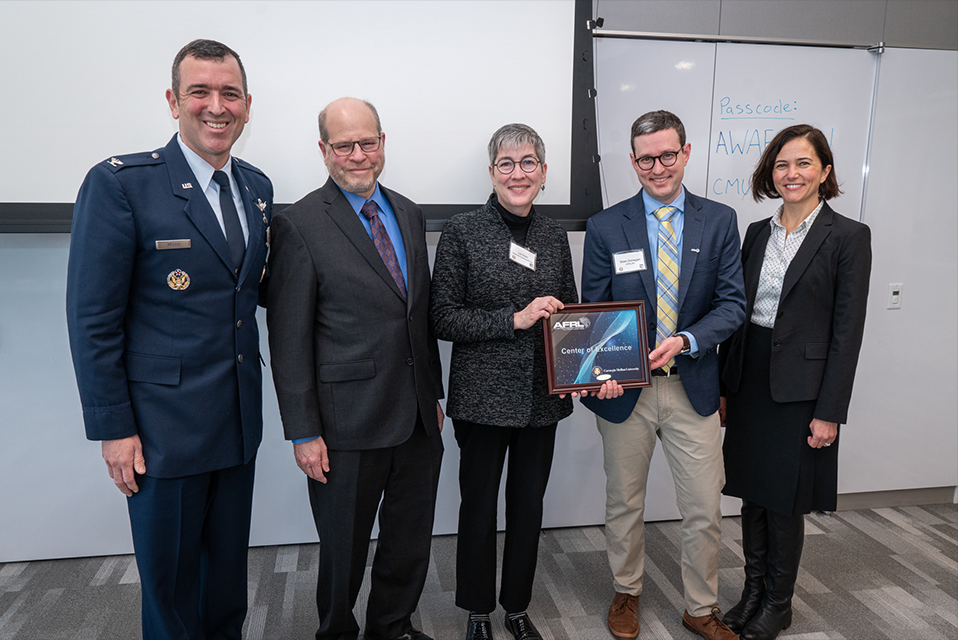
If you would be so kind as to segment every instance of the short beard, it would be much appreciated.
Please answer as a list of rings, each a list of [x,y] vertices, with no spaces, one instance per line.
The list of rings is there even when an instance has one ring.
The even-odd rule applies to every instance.
[[[342,190],[359,195],[374,190],[378,179],[378,174],[372,176],[370,180],[361,182],[355,179],[351,179],[349,173],[336,167],[331,167],[327,164],[327,170],[332,179]]]

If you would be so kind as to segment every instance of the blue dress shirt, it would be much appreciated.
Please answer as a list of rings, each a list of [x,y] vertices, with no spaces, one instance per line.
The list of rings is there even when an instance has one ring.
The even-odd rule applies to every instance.
[[[681,274],[684,221],[685,189],[683,185],[680,193],[671,204],[666,205],[654,199],[643,189],[642,194],[646,214],[647,230],[652,260],[650,260],[656,279],[658,275],[658,241],[660,222],[653,212],[657,209],[664,206],[671,206],[677,210],[670,221],[677,240],[677,265]],[[698,357],[698,348],[696,339],[692,334],[686,331],[680,331],[679,334],[687,335],[690,343],[690,351],[687,355]]]

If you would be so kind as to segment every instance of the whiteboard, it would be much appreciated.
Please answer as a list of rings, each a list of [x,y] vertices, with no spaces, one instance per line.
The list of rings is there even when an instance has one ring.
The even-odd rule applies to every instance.
[[[708,177],[705,153],[709,145],[710,113],[708,106],[711,100],[715,53],[715,44],[702,43],[596,38],[595,46],[596,118],[604,203],[606,207],[634,196],[642,186],[630,164],[631,142],[631,125],[637,117],[649,111],[663,109],[673,112],[682,119],[691,148],[690,160],[686,168],[684,182],[687,188],[696,194],[704,195]]]
[[[292,203],[325,182],[327,176],[318,147],[317,114],[329,101],[348,94],[376,104],[386,133],[387,162],[381,179],[418,203],[464,204],[485,202],[490,192],[486,146],[494,130],[509,122],[523,122],[535,128],[546,143],[550,182],[538,203],[568,205],[570,186],[574,1],[541,2],[526,0],[470,0],[435,2],[421,0],[212,2],[208,1],[120,2],[94,1],[0,2],[0,58],[6,61],[2,75],[13,96],[3,106],[4,150],[0,157],[0,203],[72,203],[88,168],[111,155],[149,150],[165,145],[177,128],[164,97],[173,58],[182,45],[196,38],[214,38],[237,50],[246,67],[252,101],[250,120],[233,153],[260,167],[274,182],[276,202]]]
[[[631,123],[642,114],[655,109],[669,109],[683,120],[692,150],[685,176],[686,187],[695,194],[730,205],[737,211],[742,234],[749,223],[773,214],[777,202],[754,203],[749,179],[763,150],[778,131],[793,124],[807,123],[819,127],[829,139],[835,158],[835,168],[844,194],[832,202],[835,209],[852,218],[860,219],[872,103],[877,71],[877,55],[864,50],[768,45],[688,42],[597,38],[595,59],[597,92],[596,105],[605,206],[636,195],[640,186],[627,158]]]

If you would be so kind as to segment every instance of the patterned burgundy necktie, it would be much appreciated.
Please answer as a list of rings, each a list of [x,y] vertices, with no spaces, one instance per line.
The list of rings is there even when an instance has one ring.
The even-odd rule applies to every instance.
[[[374,201],[370,200],[363,205],[361,212],[370,222],[372,240],[405,300],[407,293],[402,272],[400,268],[394,247],[378,214],[378,207]]]

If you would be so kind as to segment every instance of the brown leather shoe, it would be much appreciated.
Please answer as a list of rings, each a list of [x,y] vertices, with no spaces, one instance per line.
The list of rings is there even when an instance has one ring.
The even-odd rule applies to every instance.
[[[625,640],[630,640],[637,637],[639,632],[638,611],[639,596],[616,592],[608,613],[608,623],[609,629],[613,636]]]
[[[686,610],[683,615],[683,626],[690,631],[708,640],[738,640],[738,636],[727,627],[720,619],[721,612],[718,607],[713,607],[710,614],[699,617],[693,617]]]

